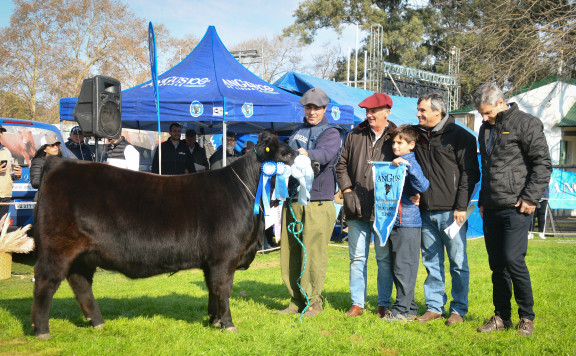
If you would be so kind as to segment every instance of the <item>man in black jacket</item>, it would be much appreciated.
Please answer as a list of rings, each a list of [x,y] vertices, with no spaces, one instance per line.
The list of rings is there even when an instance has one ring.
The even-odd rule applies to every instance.
[[[169,128],[170,138],[164,142],[161,143],[161,171],[160,168],[158,151],[159,153],[159,146],[155,150],[151,169],[152,173],[160,173],[164,175],[177,175],[195,173],[194,163],[188,147],[185,141],[181,140],[181,125],[177,123],[172,123]]]
[[[430,183],[429,189],[422,195],[420,202],[422,225],[422,260],[428,274],[424,284],[424,289],[427,312],[416,320],[426,322],[441,318],[444,313],[447,296],[445,290],[444,259],[444,249],[449,258],[452,281],[452,296],[453,300],[450,304],[450,316],[445,322],[448,326],[462,322],[468,308],[469,272],[466,249],[466,237],[467,225],[465,221],[467,208],[476,183],[480,178],[477,155],[476,138],[462,127],[457,125],[454,118],[447,114],[445,102],[441,94],[433,93],[419,97],[417,112],[419,123],[420,136],[415,149],[415,154],[424,174]],[[452,238],[443,231],[455,221],[462,225],[457,235]]]
[[[508,329],[513,325],[511,319],[511,308],[512,286],[517,304],[520,321],[517,327],[519,333],[524,336],[529,336],[533,333],[534,325],[533,297],[529,272],[525,262],[528,242],[528,231],[531,224],[532,215],[549,182],[552,169],[549,150],[543,130],[543,123],[537,118],[519,110],[516,103],[506,104],[502,92],[496,84],[488,83],[481,86],[475,93],[473,97],[474,106],[482,116],[484,122],[480,128],[479,139],[480,151],[482,159],[482,182],[479,203],[490,267],[492,271],[494,315],[482,326],[477,329],[480,333]]]

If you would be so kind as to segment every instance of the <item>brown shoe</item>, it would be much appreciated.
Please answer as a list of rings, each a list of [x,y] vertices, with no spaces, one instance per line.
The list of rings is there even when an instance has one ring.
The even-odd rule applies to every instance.
[[[531,336],[534,330],[534,321],[525,318],[521,318],[519,323],[518,324],[517,329],[519,334],[523,336]]]
[[[317,315],[323,311],[323,309],[319,302],[317,301],[314,302],[314,303],[310,305],[304,314],[305,316],[309,317],[313,317]]]
[[[299,314],[299,311],[296,309],[294,309],[289,306],[289,307],[286,308],[282,310],[277,311],[276,314],[280,315],[285,314]]]
[[[384,306],[378,306],[377,316],[380,318],[388,317],[392,316],[392,312],[391,311],[388,307]]]
[[[452,313],[445,323],[446,326],[450,326],[459,323],[463,323],[463,317],[456,313]]]
[[[513,324],[511,320],[504,320],[498,316],[494,315],[482,326],[478,328],[477,329],[478,332],[487,332],[485,333],[496,331],[504,330],[508,329],[513,326]]]
[[[353,305],[346,315],[350,317],[354,317],[362,315],[364,309],[356,305]]]
[[[442,316],[442,314],[433,312],[432,311],[428,311],[423,315],[421,316],[416,318],[417,321],[422,323],[431,321],[436,319],[440,319]]]

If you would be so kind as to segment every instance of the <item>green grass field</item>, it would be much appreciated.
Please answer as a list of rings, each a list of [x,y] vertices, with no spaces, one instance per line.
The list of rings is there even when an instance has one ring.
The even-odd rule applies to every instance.
[[[68,285],[65,281],[55,296],[51,312],[50,324],[52,339],[43,342],[34,338],[30,318],[33,288],[30,259],[16,255],[11,279],[0,281],[0,354],[92,355],[200,355],[204,354],[245,355],[325,355],[348,354],[408,355],[517,355],[568,355],[576,353],[576,336],[574,332],[576,323],[576,239],[530,240],[527,259],[535,296],[536,328],[533,337],[523,338],[513,330],[487,334],[476,333],[476,328],[492,315],[490,272],[483,239],[469,241],[468,250],[471,271],[470,290],[470,310],[463,324],[447,328],[441,320],[428,323],[387,323],[376,318],[376,266],[372,249],[370,262],[367,311],[361,317],[349,318],[344,315],[350,306],[348,284],[349,260],[346,245],[329,248],[330,263],[325,286],[325,312],[313,318],[304,318],[301,324],[299,317],[275,314],[276,310],[286,307],[289,300],[280,276],[278,251],[257,256],[249,270],[236,272],[233,294],[230,301],[233,319],[240,334],[225,333],[208,325],[207,308],[207,292],[201,272],[197,270],[183,271],[172,276],[164,275],[142,280],[131,280],[118,273],[99,271],[95,277],[94,292],[107,325],[102,329],[94,331],[84,319]],[[422,286],[426,271],[420,266],[415,298],[422,314],[425,310]],[[517,324],[517,315],[514,309],[513,320]]]

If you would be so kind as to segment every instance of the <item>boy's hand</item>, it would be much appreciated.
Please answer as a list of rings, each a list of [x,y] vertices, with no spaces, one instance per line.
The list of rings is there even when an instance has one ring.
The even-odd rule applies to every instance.
[[[399,164],[401,163],[405,163],[403,164],[409,165],[409,163],[406,159],[398,157],[399,158],[395,158],[392,162],[392,165],[397,166],[401,165]]]

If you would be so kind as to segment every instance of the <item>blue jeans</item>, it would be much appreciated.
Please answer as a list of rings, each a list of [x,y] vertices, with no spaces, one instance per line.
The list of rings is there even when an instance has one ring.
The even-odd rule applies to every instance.
[[[422,258],[423,264],[427,271],[428,275],[424,283],[425,302],[428,310],[436,313],[445,314],[445,306],[447,302],[447,296],[445,291],[444,250],[446,250],[449,260],[452,283],[452,296],[453,300],[450,305],[450,313],[456,313],[463,317],[468,311],[469,271],[466,249],[466,239],[467,223],[462,226],[457,235],[452,239],[444,233],[444,229],[453,223],[453,211],[423,211],[421,212],[422,224]]]
[[[380,245],[380,240],[377,234],[373,234],[372,227],[374,223],[360,220],[352,220],[347,222],[348,228],[348,235],[350,266],[350,287],[352,304],[364,308],[367,294],[367,267],[369,251],[372,235],[374,235],[374,243],[376,258],[378,269],[377,279],[378,297],[378,306],[385,306],[390,307],[391,303],[390,298],[392,293],[393,283],[393,278],[391,268],[389,245],[383,246]]]

